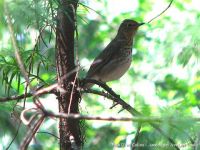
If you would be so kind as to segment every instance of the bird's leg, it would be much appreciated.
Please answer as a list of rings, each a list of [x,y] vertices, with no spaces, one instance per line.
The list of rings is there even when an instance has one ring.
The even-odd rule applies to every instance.
[[[107,82],[104,82],[100,79],[99,81],[106,85],[111,91],[113,89],[109,87],[106,83]],[[118,105],[118,103],[114,103],[110,108],[111,109]],[[116,95],[116,98],[120,98],[120,95]],[[109,95],[108,92],[107,94]],[[99,85],[99,87],[100,87],[100,86]],[[103,91],[102,90],[102,92],[103,92]]]

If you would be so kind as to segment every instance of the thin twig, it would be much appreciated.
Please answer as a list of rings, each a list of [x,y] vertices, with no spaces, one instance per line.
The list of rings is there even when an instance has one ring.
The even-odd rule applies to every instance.
[[[37,116],[37,115],[41,114],[41,111],[36,109],[37,108],[27,108],[29,109],[24,109],[21,113],[20,118],[22,122],[26,125],[30,125]],[[28,120],[25,116],[25,115],[26,112],[35,112]]]
[[[30,92],[30,93],[23,94],[14,96],[6,97],[4,97],[0,98],[0,102],[7,102],[15,100],[19,100],[33,96],[39,96],[49,93],[56,93],[54,92],[57,88],[57,84],[56,83],[54,84],[44,88],[39,87],[34,94]]]
[[[158,117],[145,117],[141,116],[135,117],[111,117],[97,116],[85,115],[70,113],[71,114],[63,113],[55,113],[47,111],[45,113],[46,116],[58,118],[76,119],[81,120],[91,120],[108,121],[125,121],[142,122],[140,123],[145,122],[156,122],[158,123],[165,122],[167,121],[166,117],[165,119]],[[197,118],[190,118],[190,120],[198,122],[200,122],[200,118],[196,117]],[[179,122],[179,120],[170,120],[172,123],[172,121],[176,123],[177,122]],[[138,125],[139,127],[142,125]],[[187,118],[186,118],[184,119],[189,119]]]
[[[11,38],[13,46],[15,51],[15,55],[19,68],[27,83],[27,84],[32,92],[33,92],[33,96],[35,92],[35,89],[31,86],[28,73],[27,72],[25,69],[25,68],[20,55],[20,51],[18,46],[17,43],[15,36],[13,27],[10,14],[9,13],[8,6],[7,8],[7,4],[6,2],[4,6],[6,17],[7,15],[7,22]],[[40,108],[43,109],[43,106],[42,105],[38,105],[39,102],[40,104],[39,99],[37,96],[34,96],[35,99],[34,100],[35,105]],[[26,96],[26,91],[25,94]]]
[[[91,120],[108,121],[125,121],[142,122],[161,122],[165,121],[161,119],[162,118],[154,117],[149,118],[151,117],[106,117],[98,116],[84,115],[76,114],[58,113],[46,112],[47,116],[59,118],[75,119],[82,120]]]
[[[21,72],[25,79],[30,89],[33,94],[34,105],[35,104],[38,108],[44,109],[44,108],[39,99],[35,94],[36,90],[35,92],[34,86],[33,88],[32,86],[29,79],[29,75],[25,69],[25,68],[20,55],[20,51],[18,46],[17,43],[14,33],[14,31],[11,19],[7,5],[7,3],[5,3],[5,13],[7,17],[7,22],[11,38],[12,42],[15,52],[15,56]],[[26,91],[25,94],[26,96]]]
[[[22,121],[20,121],[20,123],[18,125],[16,133],[15,132],[14,136],[9,144],[6,148],[6,150],[9,150],[10,148],[10,147],[17,137],[17,136],[19,132],[19,130],[21,126]]]
[[[59,137],[52,133],[44,131],[38,131],[37,133],[41,134],[39,133],[43,134],[48,134],[56,138],[57,139],[61,139]]]
[[[29,81],[26,70],[25,69],[24,65],[21,58],[19,49],[17,45],[16,39],[15,38],[13,29],[12,24],[11,18],[9,13],[8,10],[6,2],[5,5],[5,13],[7,17],[7,22],[11,38],[13,46],[15,50],[15,56],[21,72],[23,75],[27,83],[29,83]]]
[[[159,14],[151,19],[146,23],[148,23],[152,22],[152,21],[160,16],[166,11],[167,11],[167,8],[168,10],[171,5],[173,1],[174,0],[171,0],[171,1],[167,7]]]
[[[92,8],[82,3],[77,3],[81,5],[88,11],[89,8],[91,10],[100,16],[102,18],[104,18],[104,16]]]
[[[136,144],[138,143],[140,132],[142,126],[140,122],[138,125],[137,131],[135,136],[134,141],[131,145],[132,145],[132,150],[135,150],[136,148]]]
[[[15,100],[21,100],[25,98],[26,97],[31,97],[32,95],[32,93],[28,93],[25,95],[26,94],[17,95],[6,97],[4,97],[0,98],[0,102],[9,102]]]
[[[45,118],[43,114],[42,113],[38,120],[35,120],[35,121],[31,126],[27,133],[26,132],[26,136],[25,136],[23,141],[22,142],[20,146],[20,150],[26,150],[27,149],[29,144],[37,131]]]
[[[78,71],[77,70],[75,77],[75,78],[72,84],[72,90],[70,96],[70,100],[68,108],[68,114],[70,114],[71,106],[73,98],[75,88],[77,80],[78,75]]]

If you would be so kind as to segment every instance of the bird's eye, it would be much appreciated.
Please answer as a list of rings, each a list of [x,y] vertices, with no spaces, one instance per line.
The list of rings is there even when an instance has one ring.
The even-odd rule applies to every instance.
[[[134,25],[130,23],[126,25],[128,26],[126,27],[130,27]]]

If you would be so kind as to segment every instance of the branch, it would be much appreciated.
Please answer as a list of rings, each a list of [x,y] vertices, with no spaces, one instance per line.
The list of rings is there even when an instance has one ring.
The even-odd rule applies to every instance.
[[[15,133],[13,138],[12,139],[10,143],[9,141],[9,144],[6,148],[6,150],[9,150],[11,146],[17,137],[21,126],[22,121],[21,123],[21,120],[17,127],[16,133]]]
[[[135,150],[136,148],[136,144],[138,143],[140,132],[142,125],[143,124],[139,123],[138,126],[136,134],[134,138],[134,140],[132,144],[131,143],[132,147],[132,150]]]
[[[133,115],[136,116],[141,116],[142,114],[140,113],[128,104],[122,99],[121,100],[120,95],[116,94],[111,88],[104,83],[103,82],[92,79],[85,79],[81,82],[83,82],[83,84],[88,83],[92,83],[97,85],[101,87],[107,92],[111,95],[109,97],[109,95],[104,93],[100,93],[97,91],[92,90],[92,91],[89,89],[84,90],[83,92],[88,92],[86,91],[90,92],[90,91],[95,93],[96,94],[107,97],[108,98],[109,98],[118,104],[119,104],[125,109]]]
[[[45,114],[45,116],[53,117],[58,118],[76,119],[81,120],[91,120],[108,121],[130,121],[143,123],[144,122],[166,122],[167,120],[168,119],[164,119],[157,117],[148,117],[150,116],[146,117],[108,117],[98,116],[84,115],[69,113],[71,114],[63,113],[55,113],[47,111],[43,113]],[[200,122],[200,118],[190,118],[190,120]],[[179,122],[179,120],[176,120],[170,119],[170,121],[177,122]],[[140,124],[139,127],[137,128],[140,128]]]
[[[20,146],[20,150],[25,150],[29,147],[28,146],[32,139],[35,135],[40,126],[44,120],[46,118],[41,114],[39,115],[42,115],[38,118],[40,119],[34,120],[34,122],[30,128],[27,132],[26,135],[23,140]]]
[[[93,79],[84,79],[83,81],[82,79],[83,85],[86,83],[92,83],[98,85],[108,92],[111,96],[115,97],[115,99],[111,99],[115,102],[119,104],[125,109],[129,112],[134,116],[142,116],[142,114],[128,104],[122,99],[121,99],[119,95],[118,95],[109,87],[104,83]],[[177,150],[179,150],[179,149],[174,140],[165,133],[157,124],[153,123],[148,123],[163,135],[163,136],[167,138],[169,142],[173,144]]]
[[[10,15],[8,10],[7,3],[5,3],[5,13],[7,17],[7,23],[9,30],[12,42],[15,52],[15,56],[21,72],[23,75],[27,83],[30,84],[28,76],[23,63],[20,55],[20,51],[18,46],[17,43],[15,36],[13,27]]]
[[[142,122],[163,122],[164,120],[160,118],[156,117],[150,117],[152,118],[148,117],[109,117],[95,116],[85,115],[75,114],[59,113],[46,112],[46,115],[51,117],[62,118],[72,119],[85,120],[92,120],[109,121],[125,121]]]
[[[33,96],[33,94],[31,93],[27,93],[25,94],[17,95],[6,97],[4,97],[0,98],[0,102],[9,102],[14,100],[18,100],[22,99]]]
[[[4,7],[4,8],[5,9],[5,13],[7,17],[7,22],[11,38],[15,53],[15,57],[18,64],[20,70],[26,81],[27,85],[33,93],[33,94],[34,98],[33,96],[34,104],[39,108],[44,109],[43,105],[42,104],[39,100],[37,96],[34,95],[35,94],[35,90],[34,86],[33,88],[29,79],[29,75],[26,70],[24,66],[24,62],[23,64],[20,54],[20,51],[18,46],[17,43],[14,32],[13,26],[7,5],[6,1]],[[27,92],[26,91],[25,89],[25,96]]]
[[[152,21],[160,16],[166,11],[167,11],[167,8],[168,10],[171,5],[173,1],[174,0],[171,0],[171,1],[167,7],[159,14],[151,19],[146,23],[148,23],[152,22]]]
[[[44,131],[38,131],[37,134],[39,133],[40,135],[40,133],[43,134],[48,134],[56,138],[57,139],[61,139],[59,137],[52,133]]]
[[[36,92],[34,94],[30,92],[31,93],[27,93],[15,96],[16,95],[8,97],[4,97],[0,98],[0,102],[7,102],[15,100],[19,100],[29,97],[35,96],[39,96],[50,93],[56,93],[55,90],[55,88],[56,90],[58,85],[56,84],[58,83],[54,84],[44,88],[41,88],[42,86],[37,89],[36,88]]]

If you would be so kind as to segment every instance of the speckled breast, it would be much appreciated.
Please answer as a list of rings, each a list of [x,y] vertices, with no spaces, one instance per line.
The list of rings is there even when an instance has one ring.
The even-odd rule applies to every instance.
[[[129,61],[131,61],[132,53],[132,47],[125,47],[120,49],[120,53],[121,57],[118,58],[123,62],[126,61],[124,62]]]

